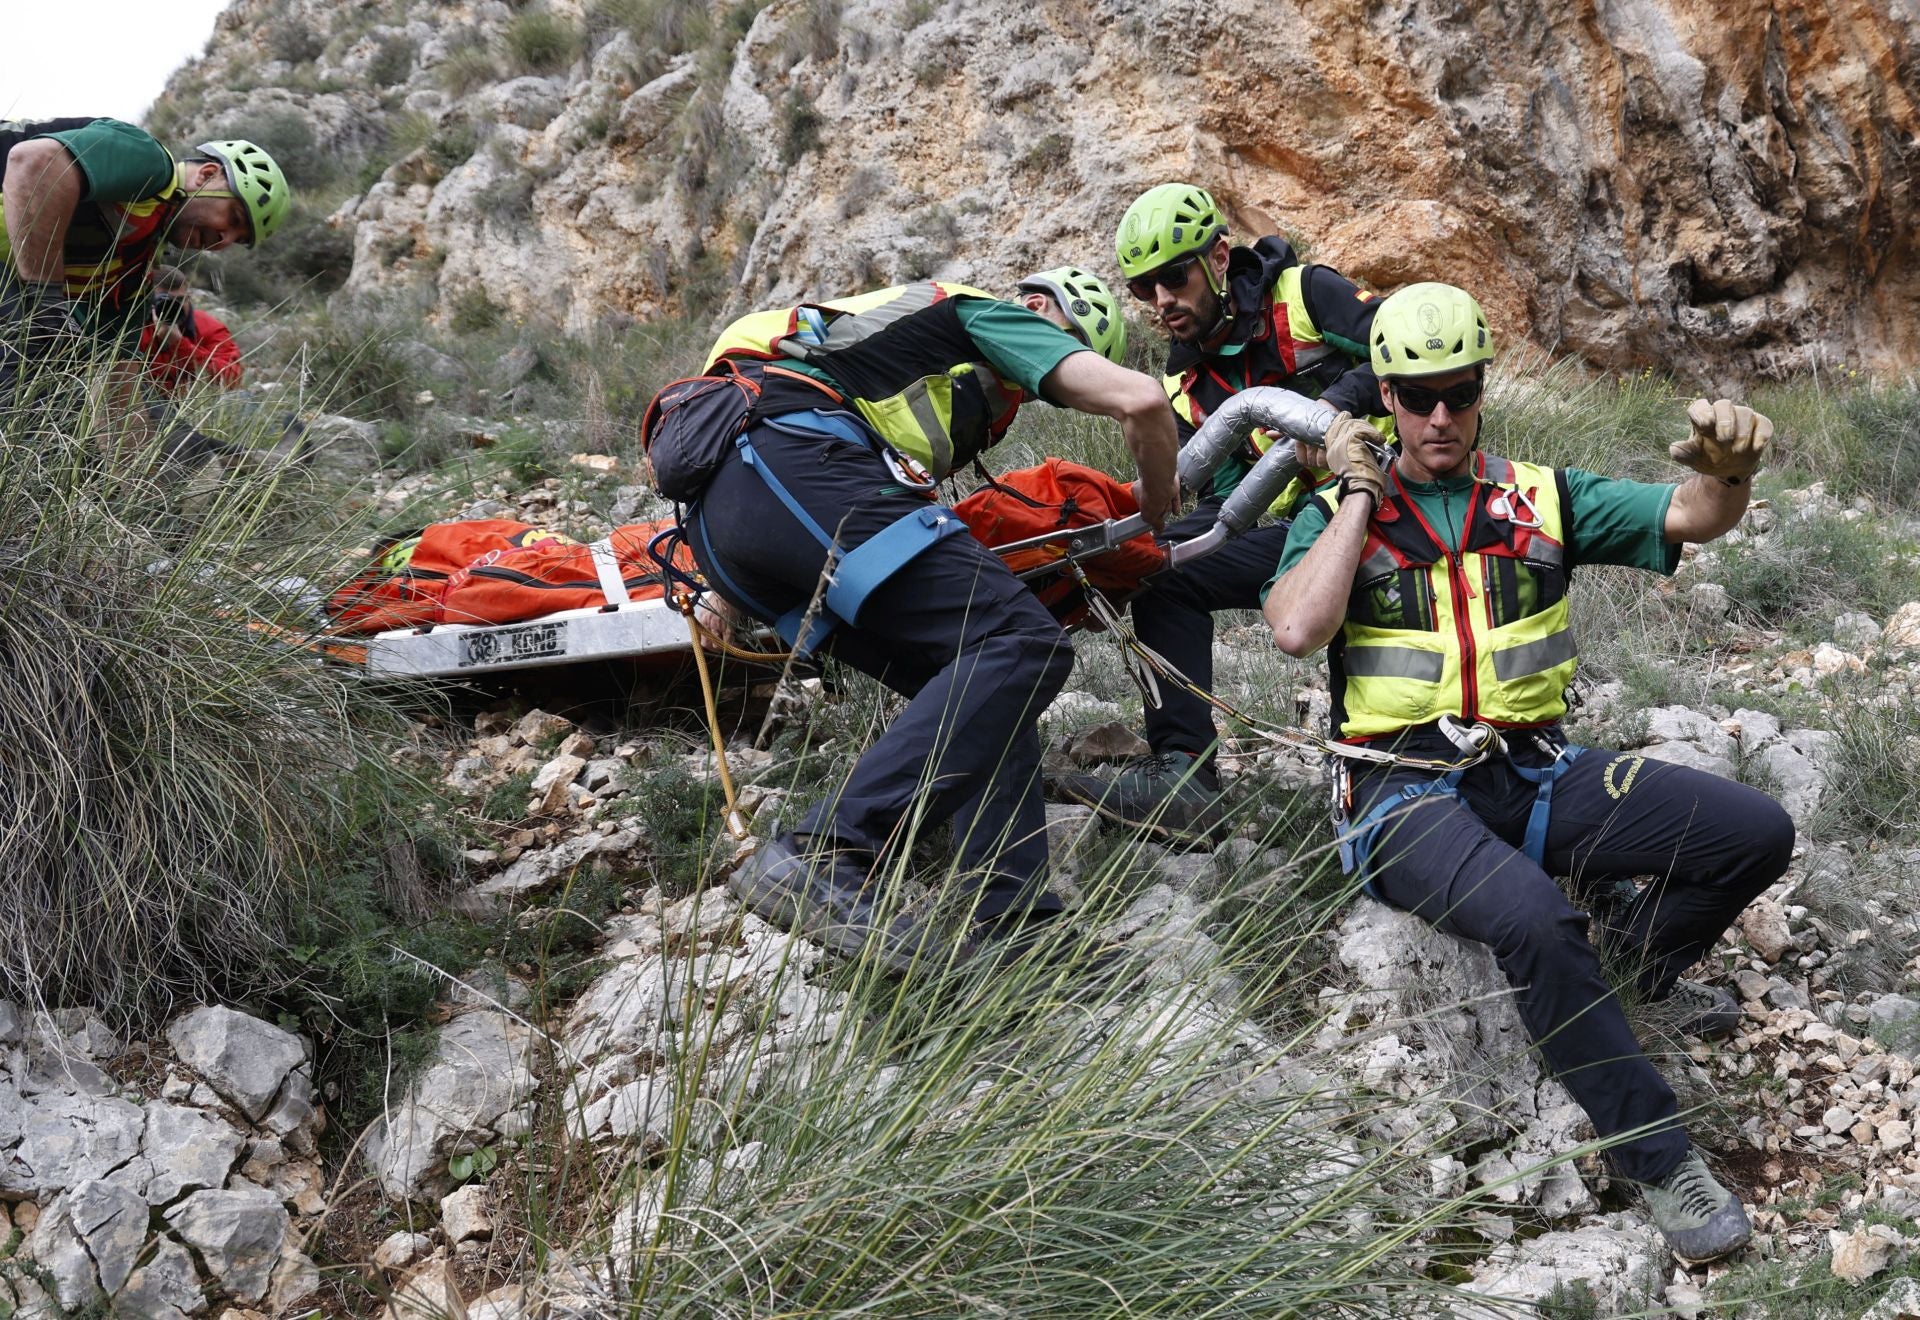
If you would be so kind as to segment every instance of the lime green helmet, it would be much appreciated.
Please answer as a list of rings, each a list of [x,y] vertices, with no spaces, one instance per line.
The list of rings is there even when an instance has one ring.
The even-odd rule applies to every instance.
[[[1209,191],[1183,182],[1158,185],[1141,195],[1126,211],[1116,235],[1116,254],[1123,277],[1132,279],[1189,253],[1205,251],[1228,227]]]
[[[285,220],[291,205],[290,187],[281,169],[264,149],[246,140],[221,140],[202,143],[193,148],[198,155],[217,161],[222,165],[228,186],[225,190],[210,189],[201,191],[202,196],[230,196],[240,201],[249,221],[248,246],[254,246],[274,233]]]
[[[1126,345],[1126,328],[1115,299],[1106,285],[1095,275],[1078,266],[1064,266],[1035,273],[1020,281],[1018,287],[1021,292],[1038,292],[1048,295],[1057,302],[1089,347],[1114,363],[1122,362]]]
[[[1371,361],[1375,374],[1382,379],[1431,376],[1483,364],[1494,358],[1494,346],[1485,316],[1477,300],[1460,288],[1445,283],[1427,282],[1403,287],[1380,304],[1374,316],[1370,333]]]

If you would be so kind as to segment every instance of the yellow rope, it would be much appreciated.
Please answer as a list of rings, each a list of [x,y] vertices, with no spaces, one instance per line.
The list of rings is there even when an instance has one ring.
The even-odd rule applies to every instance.
[[[705,709],[727,808],[726,827],[737,841],[749,838],[749,831],[738,807],[736,794],[718,718],[715,691],[708,667],[701,634],[703,630],[695,618],[693,597],[688,594],[675,595],[674,601],[687,620],[705,705]]]

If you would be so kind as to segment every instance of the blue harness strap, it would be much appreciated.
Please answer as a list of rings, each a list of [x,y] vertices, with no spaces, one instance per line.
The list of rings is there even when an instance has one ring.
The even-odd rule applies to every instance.
[[[909,562],[945,537],[966,531],[966,525],[950,507],[934,504],[914,510],[889,524],[850,551],[842,551],[833,537],[813,518],[755,450],[748,433],[734,439],[745,464],[758,475],[778,500],[826,551],[830,580],[822,608],[809,615],[805,605],[778,616],[756,602],[721,572],[721,583],[764,617],[775,618],[775,630],[794,650],[810,655],[841,622],[856,624],[869,597]],[[863,426],[845,415],[812,410],[771,419],[768,424],[786,432],[873,446]],[[701,512],[702,536],[712,545]]]
[[[1523,779],[1536,785],[1535,799],[1529,815],[1521,849],[1529,859],[1544,869],[1544,852],[1550,819],[1552,794],[1555,781],[1587,748],[1568,742],[1550,764],[1533,769],[1510,763],[1510,768]]]
[[[1365,873],[1370,856],[1391,814],[1426,796],[1458,797],[1458,786],[1467,771],[1462,768],[1430,780],[1410,784],[1376,802],[1356,823],[1340,831],[1337,841],[1343,874]],[[1588,748],[1570,743],[1561,748],[1555,759],[1542,767],[1530,768],[1508,761],[1508,767],[1522,779],[1537,785],[1523,837],[1521,851],[1537,866],[1544,868],[1544,853],[1550,820],[1554,781]],[[1381,898],[1368,877],[1361,887],[1370,897]]]
[[[1378,801],[1352,826],[1342,829],[1337,838],[1339,856],[1344,874],[1361,874],[1363,878],[1362,891],[1376,899],[1383,899],[1365,873],[1372,852],[1391,815],[1422,798],[1430,796],[1457,797],[1458,784],[1465,774],[1465,770],[1456,770],[1434,779],[1412,783]]]

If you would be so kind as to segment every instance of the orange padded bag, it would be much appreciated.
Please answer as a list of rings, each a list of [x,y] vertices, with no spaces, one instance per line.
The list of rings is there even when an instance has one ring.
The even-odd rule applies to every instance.
[[[1088,526],[1140,512],[1131,486],[1099,470],[1059,458],[1048,458],[1039,466],[1006,472],[960,501],[954,508],[978,540],[991,549],[1047,533]],[[1106,553],[1086,559],[1080,565],[1091,584],[1115,596],[1126,596],[1139,589],[1142,580],[1165,566],[1165,554],[1148,531]],[[1040,574],[1026,580],[1064,623],[1079,623],[1085,611],[1072,577]],[[1017,551],[1002,559],[1017,576],[1064,560],[1065,546],[1054,544]]]
[[[607,602],[588,546],[566,541],[491,552],[449,577],[440,595],[440,621],[451,624],[494,624],[525,621],[566,610],[604,607]],[[629,597],[636,600],[659,599],[666,593],[658,567],[646,553],[653,537],[675,526],[671,519],[617,527],[609,537]],[[674,564],[691,575],[697,570],[683,540],[674,546]]]
[[[370,634],[393,629],[426,626],[440,621],[440,596],[449,579],[483,556],[551,542],[570,542],[561,534],[513,520],[484,519],[431,524],[380,543],[372,553],[373,566],[333,592],[324,606],[338,632]]]

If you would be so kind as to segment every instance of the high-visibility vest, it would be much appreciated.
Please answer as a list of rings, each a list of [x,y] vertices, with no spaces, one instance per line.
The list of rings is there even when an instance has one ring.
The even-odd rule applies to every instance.
[[[858,396],[842,389],[843,397],[885,442],[939,478],[970,461],[1004,433],[1027,396],[983,361],[963,361],[928,370],[926,355],[910,351],[929,324],[924,318],[957,316],[955,300],[965,297],[992,298],[981,289],[927,280],[842,299],[752,313],[728,325],[709,353],[706,370],[725,357],[805,362],[840,384],[833,371],[837,355],[883,335],[897,340],[903,350],[882,360],[898,364],[893,375],[881,369],[882,386]],[[868,360],[866,375],[872,379],[874,362]]]
[[[1393,473],[1388,493],[1373,513],[1342,628],[1329,649],[1336,735],[1349,741],[1392,734],[1446,716],[1514,728],[1549,724],[1563,717],[1577,654],[1567,603],[1566,515],[1569,499],[1564,478],[1556,469],[1476,454],[1460,551],[1450,553]],[[1339,500],[1331,490],[1319,496],[1331,511]]]

